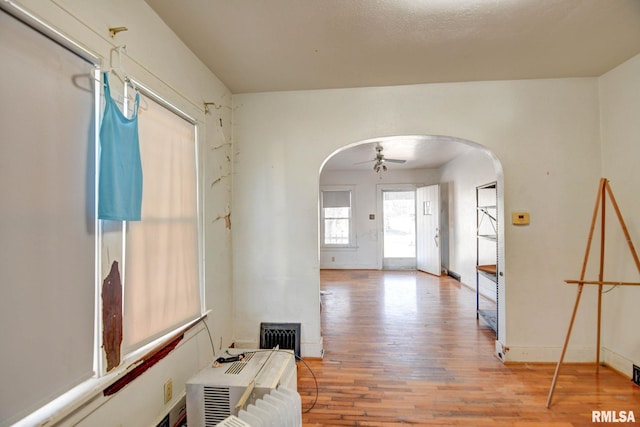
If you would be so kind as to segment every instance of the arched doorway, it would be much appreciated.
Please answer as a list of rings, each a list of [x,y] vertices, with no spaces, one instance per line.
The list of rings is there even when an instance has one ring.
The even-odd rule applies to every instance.
[[[320,171],[320,213],[319,217],[320,239],[320,269],[384,269],[384,231],[383,210],[378,195],[387,188],[413,188],[436,184],[440,191],[440,232],[439,237],[442,272],[456,278],[472,289],[477,289],[477,201],[476,187],[495,182],[497,219],[504,218],[503,181],[502,165],[495,154],[480,144],[456,137],[427,135],[409,135],[367,139],[346,145],[327,158]],[[496,320],[497,340],[501,342],[506,330],[505,317],[504,244],[504,222],[499,220],[496,224],[496,282],[494,298],[497,310]],[[342,208],[342,215],[330,216],[330,208]],[[342,224],[341,238],[335,227],[329,231],[332,225]],[[419,206],[414,215],[427,214]],[[384,154],[384,161],[380,163],[379,152]]]

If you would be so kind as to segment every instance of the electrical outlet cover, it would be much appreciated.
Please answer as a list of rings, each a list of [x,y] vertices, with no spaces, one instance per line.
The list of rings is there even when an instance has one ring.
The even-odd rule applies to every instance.
[[[164,388],[164,403],[166,404],[170,402],[172,398],[172,380],[170,379],[165,383]]]

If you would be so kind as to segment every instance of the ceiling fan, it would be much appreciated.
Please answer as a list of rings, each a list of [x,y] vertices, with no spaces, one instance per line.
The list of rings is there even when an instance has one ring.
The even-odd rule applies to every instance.
[[[387,166],[384,164],[388,162],[392,163],[404,164],[407,160],[385,158],[383,152],[382,154],[383,148],[379,143],[375,148],[376,152],[376,155],[374,159],[366,161],[356,163],[354,164],[359,164],[371,162],[375,162],[373,168],[373,170],[379,173],[381,171],[387,171]]]

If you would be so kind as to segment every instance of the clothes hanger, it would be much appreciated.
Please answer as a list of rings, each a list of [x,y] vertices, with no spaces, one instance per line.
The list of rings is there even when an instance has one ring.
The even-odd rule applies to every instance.
[[[110,67],[107,72],[112,75],[114,75],[121,81],[123,85],[128,85],[138,92],[138,90],[134,82],[129,77],[122,63],[122,58],[123,54],[126,50],[126,45],[121,45],[114,48],[110,50]],[[113,55],[115,51],[117,54],[117,63],[114,67],[114,61]]]
[[[124,87],[128,86],[132,88],[139,97],[138,110],[148,110],[148,104],[146,98],[140,92],[134,81],[129,76],[123,65],[122,60],[123,53],[126,53],[126,45],[121,45],[111,49],[110,54],[110,66],[106,73],[116,77],[121,82]],[[126,95],[115,93],[116,97],[115,101],[122,106],[128,105],[131,103],[135,103],[135,97],[127,93]],[[114,59],[114,53],[117,59],[117,63]],[[112,99],[114,94],[112,92]]]

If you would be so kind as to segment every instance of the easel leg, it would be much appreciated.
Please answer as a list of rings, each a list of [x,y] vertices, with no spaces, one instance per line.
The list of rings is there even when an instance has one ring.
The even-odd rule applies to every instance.
[[[597,331],[597,336],[596,373],[599,373],[600,359],[601,317],[603,282],[604,283],[604,264],[606,199],[607,194],[612,204],[621,227],[636,265],[638,272],[640,272],[640,259],[634,247],[609,183],[605,178],[601,178],[595,204],[583,263],[579,281],[570,281],[573,283],[578,283],[578,291],[573,312],[559,361],[556,368],[546,404],[547,408],[550,408],[551,401],[561,365],[564,359],[584,284],[584,280],[595,227],[598,215],[599,208],[601,208],[600,258],[599,280],[596,282],[586,282],[590,284],[598,284]],[[640,283],[626,283],[632,285],[640,285]]]
[[[605,250],[605,244],[606,212],[606,203],[607,189],[609,189],[609,185],[607,180],[604,180],[603,188],[601,192],[601,217],[600,238],[600,259],[598,280],[603,282],[604,278]],[[600,360],[601,320],[602,285],[598,285],[597,317],[596,358],[596,374],[599,372]]]
[[[596,355],[596,373],[600,372],[599,371],[600,363],[600,352],[601,330],[601,316],[602,296],[602,292],[603,286],[599,284],[598,288],[597,317],[597,332]]]
[[[599,209],[604,193],[607,181],[603,177],[600,180],[592,217],[582,268],[580,276],[580,280],[583,280],[585,276],[591,246]],[[560,358],[556,367],[546,405],[549,409],[552,398],[559,371],[564,358],[570,337],[580,300],[584,284],[585,283],[579,283],[576,299],[568,330],[563,347]]]
[[[568,345],[573,325],[581,297],[582,292],[584,284],[580,283],[578,286],[578,290],[574,307],[567,333],[562,350],[560,358],[557,364],[552,382],[547,401],[546,406],[548,409],[550,406],[556,382],[559,374],[560,367],[563,361]]]

